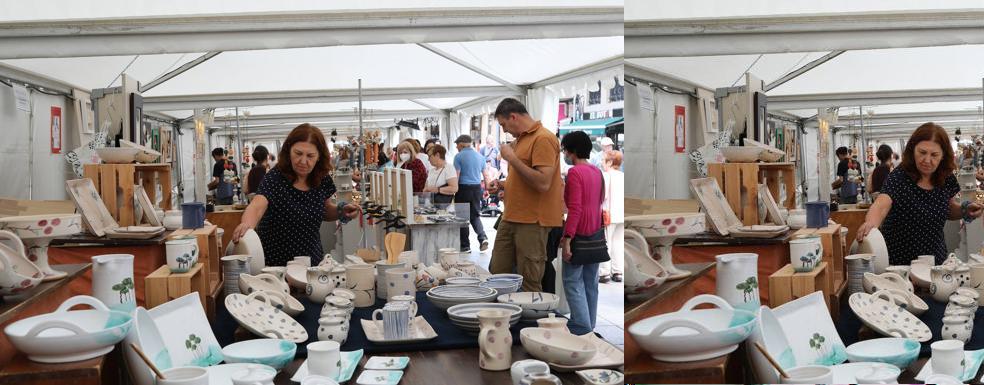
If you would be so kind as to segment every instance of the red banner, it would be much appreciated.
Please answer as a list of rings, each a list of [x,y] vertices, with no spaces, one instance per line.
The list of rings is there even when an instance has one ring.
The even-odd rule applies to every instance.
[[[61,108],[53,106],[51,108],[50,137],[50,146],[51,154],[60,154],[62,146],[62,132],[63,126]]]
[[[686,133],[685,114],[686,110],[684,106],[675,106],[674,127],[674,145],[676,153],[684,153],[686,150]]]

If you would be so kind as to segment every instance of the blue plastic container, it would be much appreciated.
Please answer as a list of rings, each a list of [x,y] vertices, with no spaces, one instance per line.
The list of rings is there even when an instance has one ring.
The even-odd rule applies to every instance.
[[[814,202],[808,202],[805,204],[806,208],[807,219],[806,223],[808,228],[822,228],[828,225],[830,214],[830,206],[828,202],[824,201],[816,201]]]
[[[205,213],[205,204],[200,202],[182,203],[182,227],[186,229],[195,229],[204,227]]]

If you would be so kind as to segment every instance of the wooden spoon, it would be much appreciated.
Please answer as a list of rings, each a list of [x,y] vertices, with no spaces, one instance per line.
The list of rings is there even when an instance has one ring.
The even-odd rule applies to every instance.
[[[152,370],[158,378],[162,379],[166,379],[165,377],[156,367],[142,351],[142,350],[132,343],[130,343],[130,346],[139,356]]]
[[[789,378],[789,376],[782,368],[772,356],[766,350],[760,343],[756,342],[754,344],[758,350],[762,353],[773,367],[777,369],[780,374],[782,378]]]

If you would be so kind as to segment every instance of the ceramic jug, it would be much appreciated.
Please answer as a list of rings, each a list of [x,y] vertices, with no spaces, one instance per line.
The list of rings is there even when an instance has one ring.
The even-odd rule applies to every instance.
[[[17,294],[36,286],[41,282],[44,275],[42,271],[33,263],[27,258],[24,245],[20,239],[14,233],[0,229],[0,239],[9,240],[0,244],[0,296]]]
[[[193,238],[182,238],[170,240],[165,242],[166,258],[169,269],[173,273],[183,273],[187,272],[198,262],[199,250],[197,240]]]
[[[386,260],[376,261],[375,265],[377,270],[376,277],[376,297],[385,300],[387,299],[387,287],[388,289],[386,272],[391,269],[405,268],[405,264],[400,262],[393,264],[388,264]]]
[[[349,328],[346,318],[338,317],[324,317],[319,319],[319,326],[317,334],[320,341],[334,341],[344,345],[347,339]]]
[[[376,299],[375,288],[375,282],[374,267],[371,265],[349,265],[346,269],[346,278],[348,283],[348,287],[355,295],[354,303],[356,307],[368,307],[373,305]]]
[[[934,300],[938,302],[947,302],[950,296],[961,285],[957,279],[956,267],[949,265],[940,265],[931,267],[931,279],[930,292]]]
[[[760,307],[760,301],[758,288],[757,261],[758,255],[753,253],[731,253],[716,256],[717,263],[716,267],[717,275],[716,281],[717,295],[723,298],[734,307],[754,313]]]
[[[223,275],[224,295],[237,294],[241,293],[239,282],[239,278],[241,274],[246,273],[248,274],[248,266],[247,255],[229,255],[221,258],[223,270]]]
[[[309,267],[307,270],[307,280],[306,293],[310,301],[320,304],[323,304],[326,296],[328,296],[335,287],[330,278],[330,271],[324,269],[320,267]]]
[[[509,370],[512,362],[511,357],[512,338],[509,329],[510,316],[507,312],[500,310],[482,310],[477,313],[480,326],[479,339],[480,354],[479,363],[480,368],[486,370],[494,371]]]
[[[811,272],[822,260],[823,250],[820,236],[813,235],[793,239],[789,241],[790,255],[791,264],[796,272]]]
[[[136,293],[133,275],[133,262],[134,256],[130,254],[107,254],[92,257],[93,282],[92,284],[93,296],[100,300],[111,309],[130,314],[136,307]]]
[[[514,385],[520,385],[521,380],[528,374],[549,374],[550,372],[549,366],[545,362],[532,359],[523,360],[517,361],[511,365],[511,378]]]
[[[951,339],[954,340],[959,340],[966,343],[971,337],[973,326],[973,322],[970,317],[952,315],[950,316],[946,316],[942,318],[943,325],[941,331],[941,338],[945,340]]]

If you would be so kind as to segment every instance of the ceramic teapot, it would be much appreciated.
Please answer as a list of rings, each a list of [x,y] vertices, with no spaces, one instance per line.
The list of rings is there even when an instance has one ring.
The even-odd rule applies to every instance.
[[[10,240],[8,242],[0,243],[0,296],[17,294],[36,286],[41,282],[44,275],[42,271],[33,263],[27,258],[25,248],[20,238],[10,231],[0,230],[0,239]],[[11,247],[6,246],[8,243]]]
[[[322,305],[325,301],[325,297],[328,296],[335,287],[330,276],[330,271],[322,267],[311,267],[307,269],[307,279],[306,294],[311,301]]]
[[[947,302],[949,298],[963,282],[967,282],[969,287],[970,269],[967,267],[954,264],[934,266],[931,269],[931,279],[930,292],[934,300],[938,302]]]

